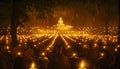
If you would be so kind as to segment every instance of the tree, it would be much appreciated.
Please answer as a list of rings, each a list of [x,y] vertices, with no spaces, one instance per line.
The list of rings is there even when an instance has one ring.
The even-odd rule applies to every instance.
[[[51,14],[53,9],[52,9],[54,4],[53,1],[54,0],[12,0],[12,8],[11,23],[11,42],[12,46],[17,46],[18,43],[17,38],[17,27],[22,24],[21,23],[19,20],[19,19],[23,18],[23,21],[25,18],[25,21],[28,17],[28,15],[26,13],[26,9],[28,6],[32,6],[34,3],[36,10],[37,12],[38,10],[39,14],[37,13],[38,14],[38,18],[42,18],[40,19],[44,18],[42,19],[48,18],[44,15],[53,16]],[[31,11],[31,10],[32,9],[28,10]],[[32,12],[34,13],[33,10]],[[37,16],[36,14],[35,16]]]
[[[11,32],[10,30],[11,34],[11,44],[14,48],[15,45],[16,47],[18,43],[17,38],[17,27],[20,25],[22,25],[20,21],[19,23],[19,19],[21,18],[25,18],[26,15],[24,11],[25,9],[25,1],[23,0],[12,0],[12,9],[11,22]]]

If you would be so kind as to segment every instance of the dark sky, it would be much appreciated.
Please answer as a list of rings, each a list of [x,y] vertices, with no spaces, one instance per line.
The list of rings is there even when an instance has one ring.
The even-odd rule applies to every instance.
[[[73,25],[76,26],[90,26],[99,25],[103,25],[107,23],[110,25],[111,24],[117,25],[118,23],[118,18],[119,20],[118,15],[119,17],[118,9],[119,11],[118,5],[118,1],[120,0],[22,0],[25,1],[25,2],[28,7],[29,4],[29,7],[31,3],[35,4],[35,6],[34,6],[39,14],[37,14],[39,15],[35,17],[40,20],[42,21],[38,22],[38,25],[49,25],[51,26],[55,24],[56,24],[57,21],[59,17],[63,17],[64,23],[67,24]],[[10,24],[11,23],[10,19],[11,21],[11,14],[12,4],[12,0],[0,0],[0,26],[6,26]],[[42,23],[43,19],[40,19],[40,17],[44,16],[45,16],[45,17],[44,21],[45,20],[44,24]],[[28,23],[29,25],[30,22],[28,21],[23,23]],[[30,4],[28,3],[29,1],[30,3]],[[44,15],[43,13],[44,11]],[[31,20],[30,18],[29,20]],[[22,7],[22,4],[21,5]],[[43,15],[40,15],[41,14]],[[32,23],[30,24],[31,25]]]

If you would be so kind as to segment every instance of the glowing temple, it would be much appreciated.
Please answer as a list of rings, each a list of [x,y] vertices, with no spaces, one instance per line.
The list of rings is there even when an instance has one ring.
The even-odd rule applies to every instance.
[[[63,22],[62,18],[60,17],[58,21],[57,25],[55,25],[55,28],[60,31],[69,30],[73,28],[73,27],[69,25],[65,25]]]

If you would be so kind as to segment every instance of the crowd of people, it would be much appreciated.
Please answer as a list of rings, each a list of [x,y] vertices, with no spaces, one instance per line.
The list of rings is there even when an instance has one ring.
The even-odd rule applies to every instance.
[[[85,68],[89,69],[120,69],[120,49],[119,47],[114,51],[110,49],[106,49],[102,50],[100,48],[104,47],[103,46],[103,44],[100,39],[97,43],[97,44],[99,47],[99,49],[94,49],[93,50],[94,44],[94,40],[88,40],[87,42],[83,42],[87,44],[88,44],[89,48],[89,49],[82,48],[84,47],[81,43],[81,47],[76,46],[72,47],[77,52],[78,56],[77,56],[78,58],[68,56],[68,51],[65,47],[64,44],[65,46],[64,42],[60,36],[58,36],[55,41],[53,48],[51,52],[47,53],[47,55],[40,55],[42,49],[40,49],[36,47],[33,46],[32,42],[28,40],[27,45],[27,47],[20,48],[23,50],[20,50],[21,52],[14,54],[18,49],[19,51],[19,47],[14,47],[16,48],[11,49],[11,51],[5,50],[1,42],[0,51],[0,69],[29,69],[33,60],[36,64],[36,68],[39,69],[78,69],[79,67],[77,65],[78,63],[83,57],[88,61],[89,65],[89,66]],[[113,46],[119,45],[117,44],[119,43],[112,44],[108,41],[109,44],[106,45],[109,47],[111,47],[107,45],[112,45],[111,48],[115,48]],[[100,55],[98,54],[101,51],[104,53]],[[79,40],[79,42],[84,43],[81,41]]]

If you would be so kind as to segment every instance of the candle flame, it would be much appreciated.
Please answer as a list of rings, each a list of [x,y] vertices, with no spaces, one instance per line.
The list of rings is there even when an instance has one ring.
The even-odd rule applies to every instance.
[[[7,46],[6,49],[9,49],[9,46]]]
[[[35,67],[35,63],[33,62],[31,66],[31,68],[34,68]]]
[[[82,61],[80,67],[83,68],[84,68],[84,61]]]
[[[18,52],[17,55],[21,55],[21,52]]]
[[[103,53],[99,54],[103,57],[105,54]]]
[[[45,56],[45,52],[42,52],[41,55],[44,56]]]
[[[76,53],[71,54],[74,56],[76,56]]]

